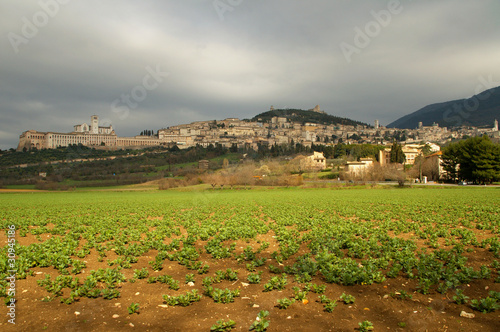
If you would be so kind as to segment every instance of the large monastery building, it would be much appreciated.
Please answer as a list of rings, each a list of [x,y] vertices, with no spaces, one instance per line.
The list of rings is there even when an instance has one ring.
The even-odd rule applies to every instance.
[[[85,146],[94,147],[102,146],[112,148],[144,147],[160,145],[161,141],[157,138],[144,136],[126,137],[117,137],[111,125],[109,126],[99,126],[99,119],[97,115],[92,115],[90,125],[86,123],[75,125],[73,132],[68,133],[46,132],[40,132],[33,130],[26,131],[21,134],[17,151],[36,149],[52,149],[60,147],[66,147],[70,145],[76,145],[81,144]]]

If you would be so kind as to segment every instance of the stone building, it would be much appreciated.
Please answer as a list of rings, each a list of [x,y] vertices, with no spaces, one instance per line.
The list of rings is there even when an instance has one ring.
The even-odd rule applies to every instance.
[[[39,132],[35,130],[29,130],[22,133],[19,140],[17,151],[36,149],[54,149],[60,147],[66,147],[70,145],[82,145],[92,147],[104,146],[110,148],[126,148],[156,146],[163,142],[156,138],[142,136],[128,137],[117,137],[111,125],[109,126],[99,126],[99,119],[97,115],[92,115],[90,125],[85,123],[74,126],[74,131],[69,133],[47,132]]]
[[[313,151],[315,152],[311,155],[303,157],[300,161],[300,168],[303,170],[322,170],[326,168],[326,159],[324,156],[323,152],[319,152]]]
[[[422,154],[422,148],[427,144],[430,148],[430,152],[435,152],[440,151],[440,147],[438,145],[428,142],[425,144],[407,144],[402,146],[402,150],[406,157],[405,164],[410,165],[414,165],[416,157]],[[381,165],[390,164],[390,152],[392,148],[388,147],[379,151],[379,161]]]
[[[445,172],[442,163],[442,151],[438,151],[426,156],[423,166],[422,164],[422,174],[430,180],[435,181],[445,178]]]
[[[374,164],[374,160],[370,158],[361,158],[360,161],[352,162],[347,162],[347,164],[345,170],[351,177],[362,177],[370,171]]]

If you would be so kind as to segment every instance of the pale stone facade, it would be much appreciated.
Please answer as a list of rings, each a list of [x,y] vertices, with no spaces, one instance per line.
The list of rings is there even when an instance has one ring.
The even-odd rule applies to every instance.
[[[162,145],[176,145],[180,148],[187,148],[198,145],[205,146],[220,144],[225,147],[230,147],[236,144],[238,148],[246,148],[257,149],[258,145],[291,144],[299,143],[307,147],[317,144],[335,145],[340,142],[351,144],[365,143],[386,145],[390,143],[395,135],[404,135],[407,143],[403,149],[407,157],[407,164],[412,164],[418,153],[419,142],[434,142],[442,144],[454,139],[466,136],[480,136],[486,134],[496,141],[500,140],[497,121],[489,128],[463,127],[450,131],[435,124],[431,126],[421,126],[412,130],[404,130],[380,126],[379,122],[375,121],[375,127],[363,126],[352,126],[340,124],[322,125],[324,124],[293,122],[284,117],[273,117],[269,122],[241,120],[236,118],[229,118],[219,121],[201,121],[173,126],[159,130],[157,137],[136,136],[132,137],[117,137],[112,126],[99,126],[99,117],[93,114],[89,124],[85,123],[75,125],[71,133],[41,132],[29,130],[21,134],[18,149],[49,149],[72,144],[82,144],[88,146],[104,146],[112,148],[143,147]],[[380,159],[381,164],[388,163],[388,149],[381,152]],[[321,112],[319,106],[312,110]],[[411,148],[416,144],[418,148]]]
[[[19,151],[25,149],[29,150],[34,148],[39,149],[54,149],[58,147],[65,147],[71,145],[76,145],[81,144],[87,146],[97,146],[101,145],[110,146],[116,146],[117,142],[117,137],[113,134],[96,134],[72,132],[72,133],[43,132],[39,132],[34,130],[30,130],[25,132],[20,136],[20,140],[17,149]]]
[[[21,134],[17,149],[18,151],[36,149],[54,149],[60,147],[66,147],[70,145],[82,145],[92,147],[103,146],[113,148],[140,147],[144,147],[160,145],[162,142],[156,138],[142,136],[128,137],[117,137],[111,125],[102,127],[99,126],[99,120],[97,115],[91,116],[91,126],[85,123],[74,126],[74,131],[69,133],[45,132],[40,132],[33,130],[29,130]]]
[[[305,157],[300,160],[300,168],[303,170],[322,170],[326,168],[326,159],[324,156],[323,152],[319,152],[313,151],[315,152],[311,155]]]
[[[406,144],[402,146],[402,150],[406,157],[405,164],[409,165],[413,165],[417,157],[422,154],[421,149],[427,144],[430,148],[430,152],[435,152],[440,151],[439,145],[432,143],[428,142],[425,144]],[[383,150],[379,150],[379,161],[381,165],[390,164],[390,152],[392,148],[388,147]]]
[[[442,151],[438,151],[426,156],[426,158],[423,167],[423,175],[428,177],[429,180],[436,181],[442,179],[444,179],[446,174],[443,167],[442,162]]]
[[[347,162],[347,164],[345,170],[351,177],[361,177],[366,174],[370,171],[374,164],[374,160],[370,158],[361,158],[359,162]]]

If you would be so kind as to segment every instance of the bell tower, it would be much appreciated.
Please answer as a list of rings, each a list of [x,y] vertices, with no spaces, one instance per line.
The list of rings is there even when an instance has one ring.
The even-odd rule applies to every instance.
[[[96,115],[92,115],[91,118],[91,129],[90,127],[91,134],[97,134],[99,133],[98,128],[98,116]]]

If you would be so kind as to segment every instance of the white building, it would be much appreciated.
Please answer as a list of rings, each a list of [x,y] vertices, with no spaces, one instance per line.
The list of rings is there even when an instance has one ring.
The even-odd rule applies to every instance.
[[[413,165],[417,157],[422,154],[422,148],[427,145],[430,147],[430,152],[436,152],[440,151],[439,145],[432,143],[428,142],[425,144],[407,144],[402,146],[402,150],[405,155],[406,159],[405,160],[405,164],[409,165]],[[390,164],[390,152],[392,148],[388,147],[383,150],[379,150],[379,161],[381,165]]]
[[[54,149],[60,147],[66,147],[70,145],[81,145],[94,147],[101,146],[114,148],[141,147],[156,146],[164,143],[156,138],[136,136],[137,137],[117,137],[111,125],[103,127],[99,127],[99,119],[96,114],[91,117],[91,126],[85,123],[74,126],[74,131],[69,133],[45,132],[39,132],[35,130],[29,130],[22,133],[19,140],[17,151],[36,149]]]
[[[79,133],[84,133],[97,135],[98,134],[112,134],[113,130],[112,125],[106,126],[99,126],[99,119],[97,115],[92,115],[91,118],[91,123],[90,127],[87,123],[80,124],[74,126],[74,132]]]
[[[347,162],[346,171],[351,177],[361,177],[371,170],[372,166],[373,168],[374,163],[373,159],[369,158],[361,158],[359,162]]]

